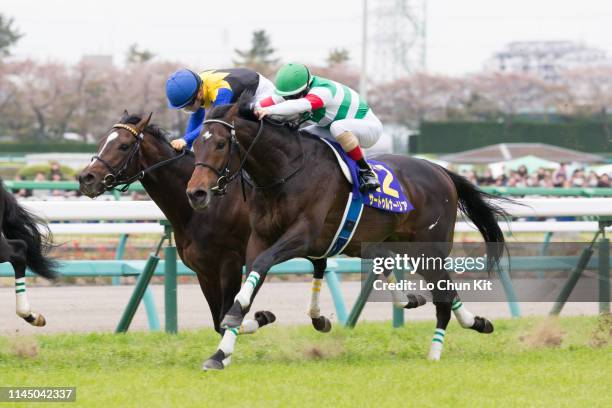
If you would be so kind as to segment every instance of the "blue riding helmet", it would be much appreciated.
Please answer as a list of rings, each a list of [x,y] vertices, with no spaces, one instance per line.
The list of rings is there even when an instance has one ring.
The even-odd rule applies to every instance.
[[[202,81],[199,75],[188,69],[181,69],[172,74],[168,79],[166,83],[166,93],[170,108],[179,109],[189,105],[193,103],[196,97]]]

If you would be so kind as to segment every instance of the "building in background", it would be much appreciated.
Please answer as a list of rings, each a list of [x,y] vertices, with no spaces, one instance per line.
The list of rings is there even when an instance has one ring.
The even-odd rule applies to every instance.
[[[485,64],[485,70],[508,73],[520,73],[533,75],[548,81],[555,81],[559,79],[561,72],[572,69],[605,65],[612,65],[612,61],[607,55],[605,51],[587,46],[580,42],[566,41],[530,41],[526,42],[513,42],[509,44],[501,51],[494,54]]]
[[[424,70],[426,65],[426,0],[368,0],[368,62],[369,82],[374,83],[382,81],[390,81],[405,77],[415,72]]]

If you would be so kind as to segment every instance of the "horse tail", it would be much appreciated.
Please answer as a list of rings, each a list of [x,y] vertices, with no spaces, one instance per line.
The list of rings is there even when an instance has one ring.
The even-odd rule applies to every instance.
[[[48,253],[52,247],[52,236],[46,223],[41,219],[20,206],[15,198],[8,192],[4,189],[0,182],[0,198],[3,198],[4,204],[4,213],[2,219],[2,232],[7,239],[22,240],[26,245],[26,265],[34,272],[39,275],[48,279],[54,279],[57,275],[56,269],[58,265],[55,260],[47,256]]]
[[[504,235],[498,223],[497,218],[509,219],[510,215],[501,207],[495,203],[502,202],[517,203],[513,200],[503,197],[491,195],[481,190],[465,178],[451,171],[444,169],[455,185],[458,197],[458,207],[461,213],[465,215],[478,229],[487,245],[487,259],[489,273],[493,266],[498,265],[506,247]]]

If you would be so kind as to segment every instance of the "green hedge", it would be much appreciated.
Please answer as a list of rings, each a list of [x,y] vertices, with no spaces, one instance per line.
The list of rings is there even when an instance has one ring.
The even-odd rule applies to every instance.
[[[612,152],[612,141],[607,140],[604,123],[598,122],[552,123],[516,122],[509,124],[493,122],[424,122],[421,126],[417,141],[417,152],[422,153],[453,153],[499,143],[544,143],[582,151],[603,154]]]
[[[79,143],[73,143],[67,142],[63,143],[59,142],[55,142],[51,143],[0,143],[0,152],[5,153],[64,153],[95,153],[97,150],[97,145],[93,144]]]

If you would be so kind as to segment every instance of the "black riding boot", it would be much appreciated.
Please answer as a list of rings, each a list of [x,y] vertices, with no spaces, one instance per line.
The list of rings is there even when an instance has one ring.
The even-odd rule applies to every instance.
[[[363,193],[379,188],[380,186],[376,175],[370,166],[366,161],[364,157],[361,160],[357,161],[359,168],[358,176],[359,180],[359,190]]]

